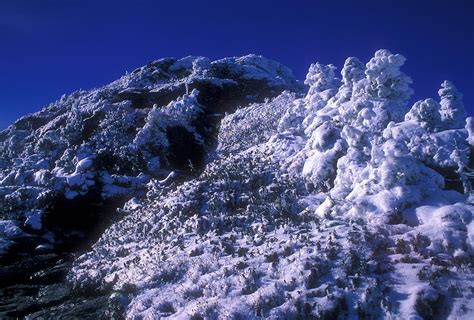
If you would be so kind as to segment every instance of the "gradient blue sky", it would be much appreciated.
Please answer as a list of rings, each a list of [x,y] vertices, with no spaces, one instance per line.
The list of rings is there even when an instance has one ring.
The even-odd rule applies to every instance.
[[[4,128],[21,115],[38,110],[64,93],[100,86],[114,80],[124,73],[158,58],[169,56],[201,55],[216,58],[255,53],[280,61],[290,67],[299,79],[303,79],[309,64],[316,61],[336,64],[340,69],[346,56],[356,56],[366,62],[379,47],[404,54],[408,59],[404,69],[414,80],[415,98],[436,97],[440,83],[445,79],[451,80],[464,93],[466,109],[474,115],[474,1],[449,0],[345,1],[341,0],[325,1],[257,1],[162,1],[140,0],[129,1],[55,0],[0,0],[0,128]]]

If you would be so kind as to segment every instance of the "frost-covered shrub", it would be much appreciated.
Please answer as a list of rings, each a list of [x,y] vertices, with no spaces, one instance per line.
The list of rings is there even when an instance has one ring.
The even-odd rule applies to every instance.
[[[354,87],[357,83],[365,78],[365,67],[363,63],[358,59],[354,57],[350,57],[345,60],[344,66],[341,71],[342,81],[342,86],[338,90],[337,94],[330,100],[333,102],[339,104],[341,104],[351,99],[353,92]]]
[[[146,150],[151,154],[158,154],[163,153],[164,148],[168,147],[168,141],[166,135],[166,118],[164,113],[161,109],[161,107],[155,106],[150,112],[147,117],[145,124],[136,135],[133,142],[137,147],[142,147]]]
[[[302,175],[307,178],[320,188],[327,189],[332,187],[332,183],[335,178],[336,174],[336,169],[337,161],[342,155],[344,149],[340,140],[335,143],[333,148],[328,149],[325,151],[319,151],[315,150],[312,155],[309,156],[305,163],[303,168]]]
[[[167,135],[167,128],[175,126],[181,126],[191,133],[199,143],[203,144],[202,138],[192,125],[199,117],[203,113],[202,106],[198,103],[197,98],[199,91],[193,90],[190,94],[186,94],[164,107],[160,107],[155,105],[148,115],[145,124],[137,133],[133,141],[134,144],[139,148],[143,147],[149,155],[147,158],[151,158],[160,155],[165,155],[167,149],[170,145]]]
[[[267,141],[272,135],[276,133],[278,121],[282,120],[282,115],[287,111],[288,107],[295,99],[294,93],[285,92],[276,98],[270,101],[260,104],[254,104],[247,107],[239,109],[234,113],[224,118],[220,126],[218,136],[218,144],[217,151],[225,155],[245,150],[251,147]]]
[[[302,99],[298,99],[290,102],[290,106],[286,105],[286,110],[284,114],[281,118],[278,123],[278,132],[283,133],[281,134],[290,133],[297,136],[300,135],[304,135],[304,129],[303,122],[305,117],[303,116],[304,112],[305,106]]]

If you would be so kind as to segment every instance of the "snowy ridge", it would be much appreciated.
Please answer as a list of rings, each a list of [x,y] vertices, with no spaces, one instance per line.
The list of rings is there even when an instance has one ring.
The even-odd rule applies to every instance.
[[[405,60],[401,55],[380,49],[366,65],[355,58],[348,58],[342,70],[342,80],[336,77],[334,65],[312,64],[305,82],[310,89],[304,98],[287,92],[263,103],[253,104],[225,117],[220,126],[216,154],[197,177],[183,183],[153,184],[144,198],[128,210],[125,218],[110,227],[88,253],[79,258],[68,278],[78,292],[110,291],[110,315],[124,314],[131,319],[170,317],[187,319],[282,318],[437,318],[468,319],[474,316],[473,278],[474,228],[469,165],[471,156],[472,120],[465,118],[462,96],[450,82],[444,82],[439,92],[439,102],[433,99],[416,102],[411,108],[407,102],[412,93],[410,78],[400,70]]]
[[[114,211],[132,197],[143,197],[152,178],[160,180],[176,169],[182,178],[200,171],[208,155],[214,148],[217,127],[225,112],[232,112],[239,107],[275,96],[286,90],[301,92],[303,87],[294,78],[289,69],[276,62],[255,55],[211,61],[205,57],[167,58],[155,61],[130,73],[104,87],[88,91],[78,91],[49,105],[39,112],[25,116],[0,133],[0,217],[5,225],[0,234],[0,253],[20,251],[17,244],[26,242],[35,243],[39,249],[49,246],[61,247],[70,235],[77,236],[102,223],[120,218]],[[16,232],[19,227],[25,232]]]

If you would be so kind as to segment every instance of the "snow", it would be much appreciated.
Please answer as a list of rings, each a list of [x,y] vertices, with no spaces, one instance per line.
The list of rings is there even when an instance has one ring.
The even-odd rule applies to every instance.
[[[175,188],[154,193],[123,221],[109,229],[95,246],[91,254],[79,259],[70,279],[78,285],[86,279],[93,281],[118,279],[113,285],[118,290],[127,280],[137,284],[137,293],[131,295],[127,311],[128,318],[153,316],[192,317],[295,317],[309,311],[321,315],[344,311],[348,317],[364,314],[373,317],[421,318],[433,316],[438,304],[441,311],[445,312],[442,297],[449,295],[446,280],[464,288],[472,284],[472,269],[464,264],[472,249],[472,208],[463,195],[445,188],[445,174],[458,175],[468,166],[470,130],[448,128],[443,122],[440,103],[430,99],[417,102],[410,110],[406,102],[413,92],[410,79],[399,70],[406,58],[381,49],[365,66],[355,58],[347,59],[342,72],[342,83],[336,78],[333,65],[312,64],[306,82],[310,88],[305,98],[284,95],[265,103],[251,105],[225,117],[219,130],[217,154],[200,177]],[[472,294],[466,293],[454,299],[453,317],[469,317]],[[464,266],[457,279],[440,273],[438,263],[447,263],[454,273],[456,262]],[[117,248],[128,248],[124,270],[120,261],[109,267],[107,261],[115,261]],[[87,265],[98,262],[100,273],[88,273]],[[425,272],[436,275],[430,282],[425,279]],[[122,234],[133,235],[125,242],[119,240]],[[347,264],[349,256],[360,264]],[[341,310],[342,296],[348,305]],[[389,262],[379,252],[388,252]],[[99,255],[107,249],[109,258]],[[286,221],[278,222],[284,211]]]
[[[35,250],[41,252],[49,251],[53,249],[54,248],[52,244],[48,243],[44,243],[46,244],[41,244],[35,247]]]
[[[6,214],[14,213],[23,216],[31,209],[44,207],[44,203],[33,197],[33,193],[52,192],[70,199],[93,192],[103,184],[97,179],[102,173],[135,176],[144,173],[148,178],[137,183],[104,183],[104,190],[100,190],[104,197],[133,196],[143,193],[144,186],[152,177],[162,180],[165,173],[173,169],[175,164],[169,161],[170,154],[167,128],[181,126],[193,135],[203,150],[207,148],[205,135],[212,129],[207,122],[207,114],[212,115],[216,123],[224,114],[223,110],[213,110],[219,106],[200,105],[199,89],[217,92],[221,90],[233,90],[237,93],[220,101],[225,105],[241,101],[244,105],[277,95],[284,90],[300,91],[302,87],[294,78],[290,70],[279,63],[256,55],[243,57],[227,58],[215,61],[202,57],[187,57],[182,59],[168,58],[155,61],[126,75],[104,87],[87,91],[81,90],[62,97],[39,112],[23,117],[1,133],[0,144],[1,163],[0,170],[0,185],[8,189],[8,194],[2,192],[0,202],[5,203],[5,196],[15,205]],[[239,106],[235,105],[226,110],[231,112]],[[261,94],[267,88],[266,97]]]
[[[467,140],[468,142],[471,146],[474,145],[474,118],[470,117],[469,116],[466,120],[466,124],[465,127],[468,132],[468,138]]]
[[[23,231],[13,222],[15,221],[7,220],[0,220],[0,236],[7,238],[14,238],[23,235]]]
[[[457,89],[454,84],[449,81],[444,81],[441,86],[441,88],[438,92],[440,99],[440,113],[444,128],[449,129],[456,129],[463,128],[465,123],[466,114],[462,100],[462,95]]]
[[[92,159],[86,158],[84,158],[78,162],[76,166],[75,173],[82,173],[87,171],[93,164],[93,163]]]
[[[24,235],[24,232],[13,222],[15,221],[7,220],[0,220],[0,254],[4,254],[8,252],[10,248],[14,243],[13,239]]]
[[[72,199],[98,188],[101,199],[124,199],[124,218],[110,226],[92,248],[76,260],[67,280],[73,288],[112,288],[111,303],[117,303],[129,319],[169,317],[186,318],[350,318],[473,318],[473,278],[474,230],[471,188],[474,121],[466,118],[461,95],[451,82],[442,82],[438,98],[423,99],[409,106],[412,80],[402,71],[406,58],[381,49],[365,64],[353,57],[346,59],[339,78],[333,64],[312,63],[305,81],[307,88],[305,95],[286,67],[257,55],[211,61],[203,57],[169,58],[156,61],[100,89],[66,96],[43,112],[50,118],[48,124],[35,131],[42,137],[24,149],[18,141],[37,138],[25,128],[10,128],[0,150],[8,164],[1,167],[0,196],[22,214],[31,228],[41,229],[41,211],[36,211],[50,190]],[[202,167],[187,169],[189,158],[183,159],[180,169],[172,162],[177,150],[186,155],[203,153]],[[20,230],[13,221],[1,239],[3,253]],[[177,126],[190,136],[180,147],[169,131]],[[213,105],[214,95],[223,98],[227,89],[233,98]],[[247,93],[248,85],[264,82],[262,89]],[[37,166],[40,159],[53,152],[52,160]],[[143,102],[120,98],[142,94]],[[225,110],[241,92],[240,104]],[[276,93],[263,100],[260,90]]]
[[[160,180],[157,182],[161,185],[165,185],[170,183],[177,175],[175,171],[171,171],[166,177],[165,179],[161,180]]]
[[[440,107],[439,103],[438,103],[432,99],[428,99],[416,102],[410,110],[405,116],[405,121],[409,121],[412,120],[417,122],[424,128],[431,130],[438,128],[441,122]]]
[[[32,211],[25,213],[26,218],[25,225],[33,229],[37,230],[41,230],[42,226],[42,212],[39,210],[35,210],[33,211]]]

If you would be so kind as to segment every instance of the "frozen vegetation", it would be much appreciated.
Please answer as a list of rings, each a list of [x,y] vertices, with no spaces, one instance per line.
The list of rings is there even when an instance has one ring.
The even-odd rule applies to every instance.
[[[31,238],[37,251],[57,250],[70,241],[96,240],[89,229],[97,224],[107,228],[96,242],[74,262],[66,280],[77,295],[107,294],[107,316],[135,319],[168,318],[191,319],[292,319],[378,318],[397,319],[437,318],[466,319],[474,318],[474,230],[471,181],[473,175],[474,121],[466,116],[461,94],[449,80],[442,83],[437,97],[408,104],[413,92],[410,78],[401,71],[405,57],[381,49],[365,64],[353,57],[347,59],[339,75],[334,65],[311,64],[303,87],[284,66],[256,55],[212,61],[201,57],[158,60],[102,88],[68,95],[37,113],[21,118],[0,135],[0,254],[7,255]]]

